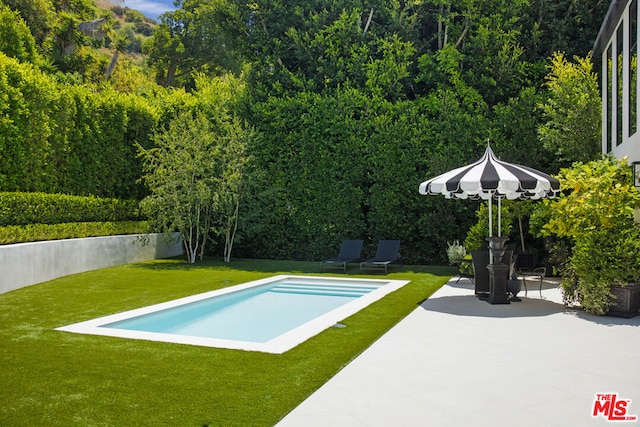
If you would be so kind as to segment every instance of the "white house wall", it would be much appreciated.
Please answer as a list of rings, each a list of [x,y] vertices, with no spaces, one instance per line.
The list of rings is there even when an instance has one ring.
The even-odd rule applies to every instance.
[[[619,146],[613,147],[610,153],[611,154],[618,158],[629,157],[629,163],[640,160],[640,136],[637,131],[635,134],[631,136]]]
[[[635,52],[630,52],[630,24],[629,13],[632,0],[612,2],[607,18],[618,18],[614,29],[605,44],[598,40],[595,45],[602,46],[601,59],[602,69],[601,73],[602,101],[602,152],[611,154],[618,158],[629,157],[629,162],[640,161],[640,84],[636,84],[636,120],[635,133],[629,136],[629,112],[630,108],[628,95],[631,85],[629,79],[630,55],[626,53],[638,55],[640,47],[640,31],[636,30],[637,43]],[[621,25],[623,29],[623,49],[625,53],[622,67],[623,78],[622,93],[622,117],[618,117],[618,83],[614,76],[608,75],[608,50],[611,49],[612,55],[612,70],[618,70],[618,30]],[[611,92],[615,95],[611,97],[611,125],[610,132],[607,132],[608,120],[608,84],[611,79]],[[618,120],[622,120],[622,129],[621,143],[617,145],[618,137]],[[624,6],[624,9],[618,10],[616,15],[620,12],[620,16],[608,16],[615,10],[617,6]],[[640,7],[637,7],[636,14],[640,12]],[[609,142],[612,148],[608,149]]]

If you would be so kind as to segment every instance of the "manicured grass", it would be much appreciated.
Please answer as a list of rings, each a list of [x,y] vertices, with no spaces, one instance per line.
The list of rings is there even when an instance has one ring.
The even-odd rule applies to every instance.
[[[319,263],[254,260],[233,260],[229,265],[216,260],[206,260],[192,267],[180,258],[128,265],[70,276],[0,295],[0,425],[17,426],[77,425],[82,426],[202,426],[273,425],[442,285],[454,271],[450,268],[414,266],[396,267],[385,277],[407,280],[411,283],[345,320],[346,328],[330,328],[293,349],[281,355],[77,334],[55,331],[56,327],[278,274],[319,274]],[[358,277],[381,277],[373,275],[352,274]]]

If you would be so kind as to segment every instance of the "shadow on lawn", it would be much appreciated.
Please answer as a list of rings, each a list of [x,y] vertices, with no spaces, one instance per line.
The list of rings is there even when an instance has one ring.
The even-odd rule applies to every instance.
[[[355,277],[366,276],[387,277],[383,274],[361,274],[357,263],[348,266],[347,274],[337,271],[320,271],[320,261],[296,261],[284,260],[250,259],[238,258],[225,263],[221,258],[206,257],[202,260],[197,260],[195,264],[189,264],[184,256],[163,259],[153,261],[130,264],[130,267],[153,270],[186,270],[213,270],[222,271],[229,270],[266,273],[295,274],[311,274],[336,276]],[[390,267],[388,277],[400,273],[426,273],[441,276],[450,276],[456,273],[452,267],[438,266],[408,265],[399,266],[394,265]]]
[[[242,271],[271,273],[284,272],[293,274],[298,273],[319,273],[319,262],[288,261],[276,260],[254,259],[233,259],[229,262],[224,262],[221,258],[206,257],[202,260],[198,260],[193,264],[189,264],[184,256],[170,258],[131,264],[132,267],[153,270],[216,270],[220,271],[229,270],[238,270]]]

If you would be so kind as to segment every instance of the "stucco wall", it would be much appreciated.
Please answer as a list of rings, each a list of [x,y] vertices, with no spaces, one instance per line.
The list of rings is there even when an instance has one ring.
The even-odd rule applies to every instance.
[[[181,255],[183,251],[181,243],[167,245],[160,234],[150,234],[147,241],[143,241],[138,235],[128,235],[74,239],[27,243],[0,246],[0,294],[34,284],[43,282],[63,276],[96,269],[136,262]]]

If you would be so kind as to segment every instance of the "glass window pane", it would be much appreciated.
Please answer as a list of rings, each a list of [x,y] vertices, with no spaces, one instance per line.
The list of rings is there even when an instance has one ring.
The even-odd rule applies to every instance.
[[[623,140],[623,68],[624,50],[623,51],[624,27],[621,22],[616,32],[616,39],[617,67],[616,65],[617,86],[616,90],[617,94],[616,123],[616,145],[622,144]]]
[[[606,73],[607,85],[606,108],[606,152],[609,153],[612,151],[612,140],[613,136],[612,127],[613,123],[612,119],[613,115],[613,84],[614,75],[612,74],[613,68],[613,56],[612,45],[610,44],[607,49],[607,69]]]
[[[638,36],[637,21],[637,0],[633,0],[629,7],[629,50],[627,54],[630,61],[629,72],[629,92],[628,96],[629,112],[628,118],[629,120],[629,127],[628,125],[629,136],[633,135],[637,129],[637,64],[637,40]]]

